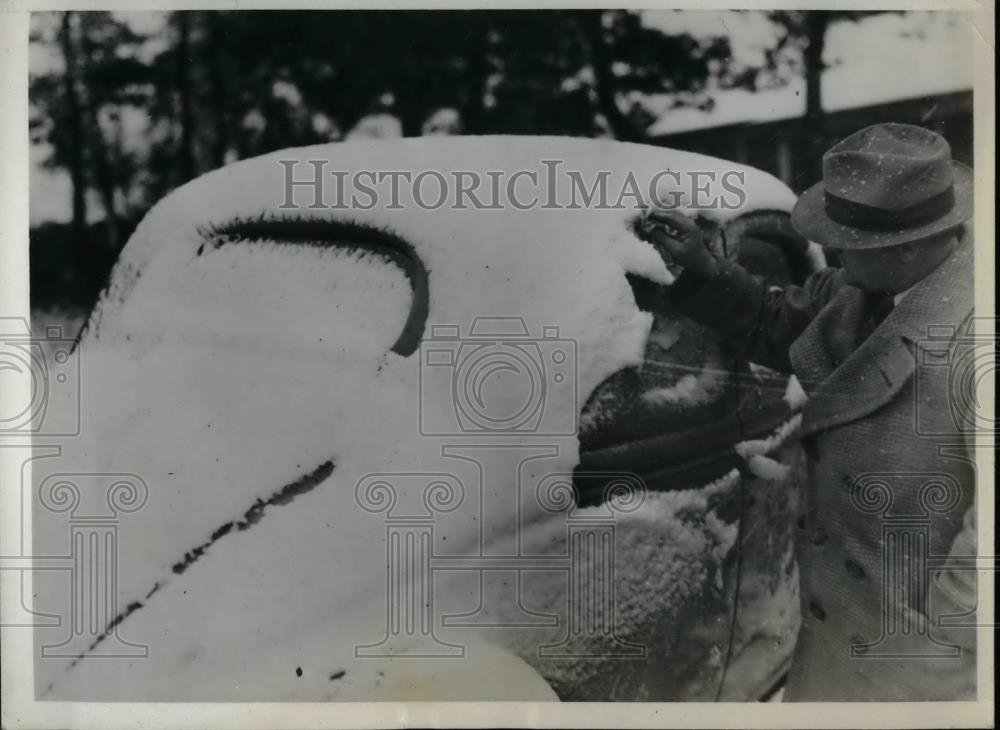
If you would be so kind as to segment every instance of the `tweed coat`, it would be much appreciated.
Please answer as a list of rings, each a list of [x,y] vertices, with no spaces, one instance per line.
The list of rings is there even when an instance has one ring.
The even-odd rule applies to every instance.
[[[730,262],[721,261],[717,273],[708,279],[684,272],[672,287],[671,298],[682,311],[745,345],[750,360],[797,375],[807,394],[800,432],[810,467],[796,523],[803,623],[785,691],[785,700],[920,700],[974,698],[976,630],[955,624],[975,625],[975,573],[952,570],[944,560],[951,552],[975,555],[974,465],[951,405],[952,364],[961,359],[962,327],[970,321],[973,305],[973,248],[970,233],[963,232],[951,257],[909,291],[880,324],[874,317],[881,298],[846,284],[839,268],[817,272],[801,287],[773,288]]]

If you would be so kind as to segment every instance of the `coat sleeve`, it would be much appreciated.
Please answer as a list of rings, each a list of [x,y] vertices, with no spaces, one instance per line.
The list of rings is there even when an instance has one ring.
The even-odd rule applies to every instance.
[[[713,328],[728,339],[745,347],[749,360],[783,372],[792,372],[788,349],[842,286],[841,269],[827,268],[813,274],[800,286],[792,285],[782,288],[771,285],[730,261],[720,260],[715,274],[708,278],[689,271],[683,272],[668,290],[670,305],[696,321]]]

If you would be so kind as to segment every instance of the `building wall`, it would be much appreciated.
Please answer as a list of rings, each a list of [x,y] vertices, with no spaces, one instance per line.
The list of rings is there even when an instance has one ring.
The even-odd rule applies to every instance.
[[[902,122],[921,125],[938,131],[950,142],[954,158],[971,166],[973,158],[973,100],[972,91],[912,99],[826,114],[821,137],[814,148],[810,145],[817,130],[807,128],[802,118],[755,124],[740,124],[662,136],[654,139],[654,143],[674,148],[707,154],[754,166],[777,176],[798,193],[816,181],[814,167],[807,158],[811,149],[826,149],[838,140],[863,127],[882,122]]]

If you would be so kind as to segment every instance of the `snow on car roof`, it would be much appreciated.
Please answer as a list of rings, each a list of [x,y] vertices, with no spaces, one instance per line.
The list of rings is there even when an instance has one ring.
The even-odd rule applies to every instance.
[[[746,199],[739,208],[705,211],[724,219],[754,209],[789,209],[795,197],[770,175],[709,157],[638,145],[559,138],[446,138],[349,143],[288,150],[241,162],[198,178],[162,200],[134,232],[80,346],[86,438],[68,441],[59,463],[76,471],[139,474],[149,486],[148,506],[122,522],[119,587],[134,609],[114,630],[151,645],[150,658],[132,663],[76,660],[44,669],[58,697],[104,695],[113,688],[117,698],[345,698],[370,696],[380,681],[372,663],[358,662],[354,645],[378,642],[385,627],[386,516],[422,514],[445,487],[458,502],[435,515],[433,549],[459,556],[513,553],[566,552],[565,509],[549,510],[535,493],[540,478],[570,474],[579,460],[575,424],[585,397],[609,375],[641,359],[652,316],[637,309],[626,272],[666,281],[669,274],[650,245],[638,239],[629,224],[639,212],[628,208],[498,210],[420,209],[404,192],[401,207],[280,209],[286,192],[282,161],[325,160],[333,170],[474,171],[539,169],[542,160],[565,160],[565,167],[589,174],[607,170],[614,186],[630,172],[646,180],[663,170],[744,174]],[[619,523],[639,564],[620,558],[624,584],[633,586],[622,617],[633,632],[656,639],[647,623],[680,617],[735,537],[732,528],[712,519],[691,525],[677,514],[706,503],[706,494],[655,494]],[[458,376],[469,352],[520,353],[494,404],[517,405],[526,371],[544,394],[536,417],[497,434],[459,409]],[[414,279],[370,242],[372,231],[407,243],[427,274],[427,310],[419,350],[395,349],[414,300]],[[476,611],[475,593],[457,572],[439,596],[455,614]],[[563,605],[567,588],[550,579],[526,589],[525,600],[541,607]],[[474,325],[485,318],[517,320],[524,328],[485,340],[475,340]],[[500,438],[503,448],[476,448],[471,436]],[[385,483],[396,496],[386,503]]]

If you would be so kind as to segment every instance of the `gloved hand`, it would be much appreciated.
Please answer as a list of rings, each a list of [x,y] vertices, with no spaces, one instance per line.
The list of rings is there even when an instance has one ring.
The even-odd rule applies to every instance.
[[[646,214],[642,224],[642,229],[650,241],[668,264],[675,263],[683,268],[707,277],[712,276],[717,270],[717,261],[707,247],[705,239],[701,229],[693,219],[677,211],[653,209]]]

